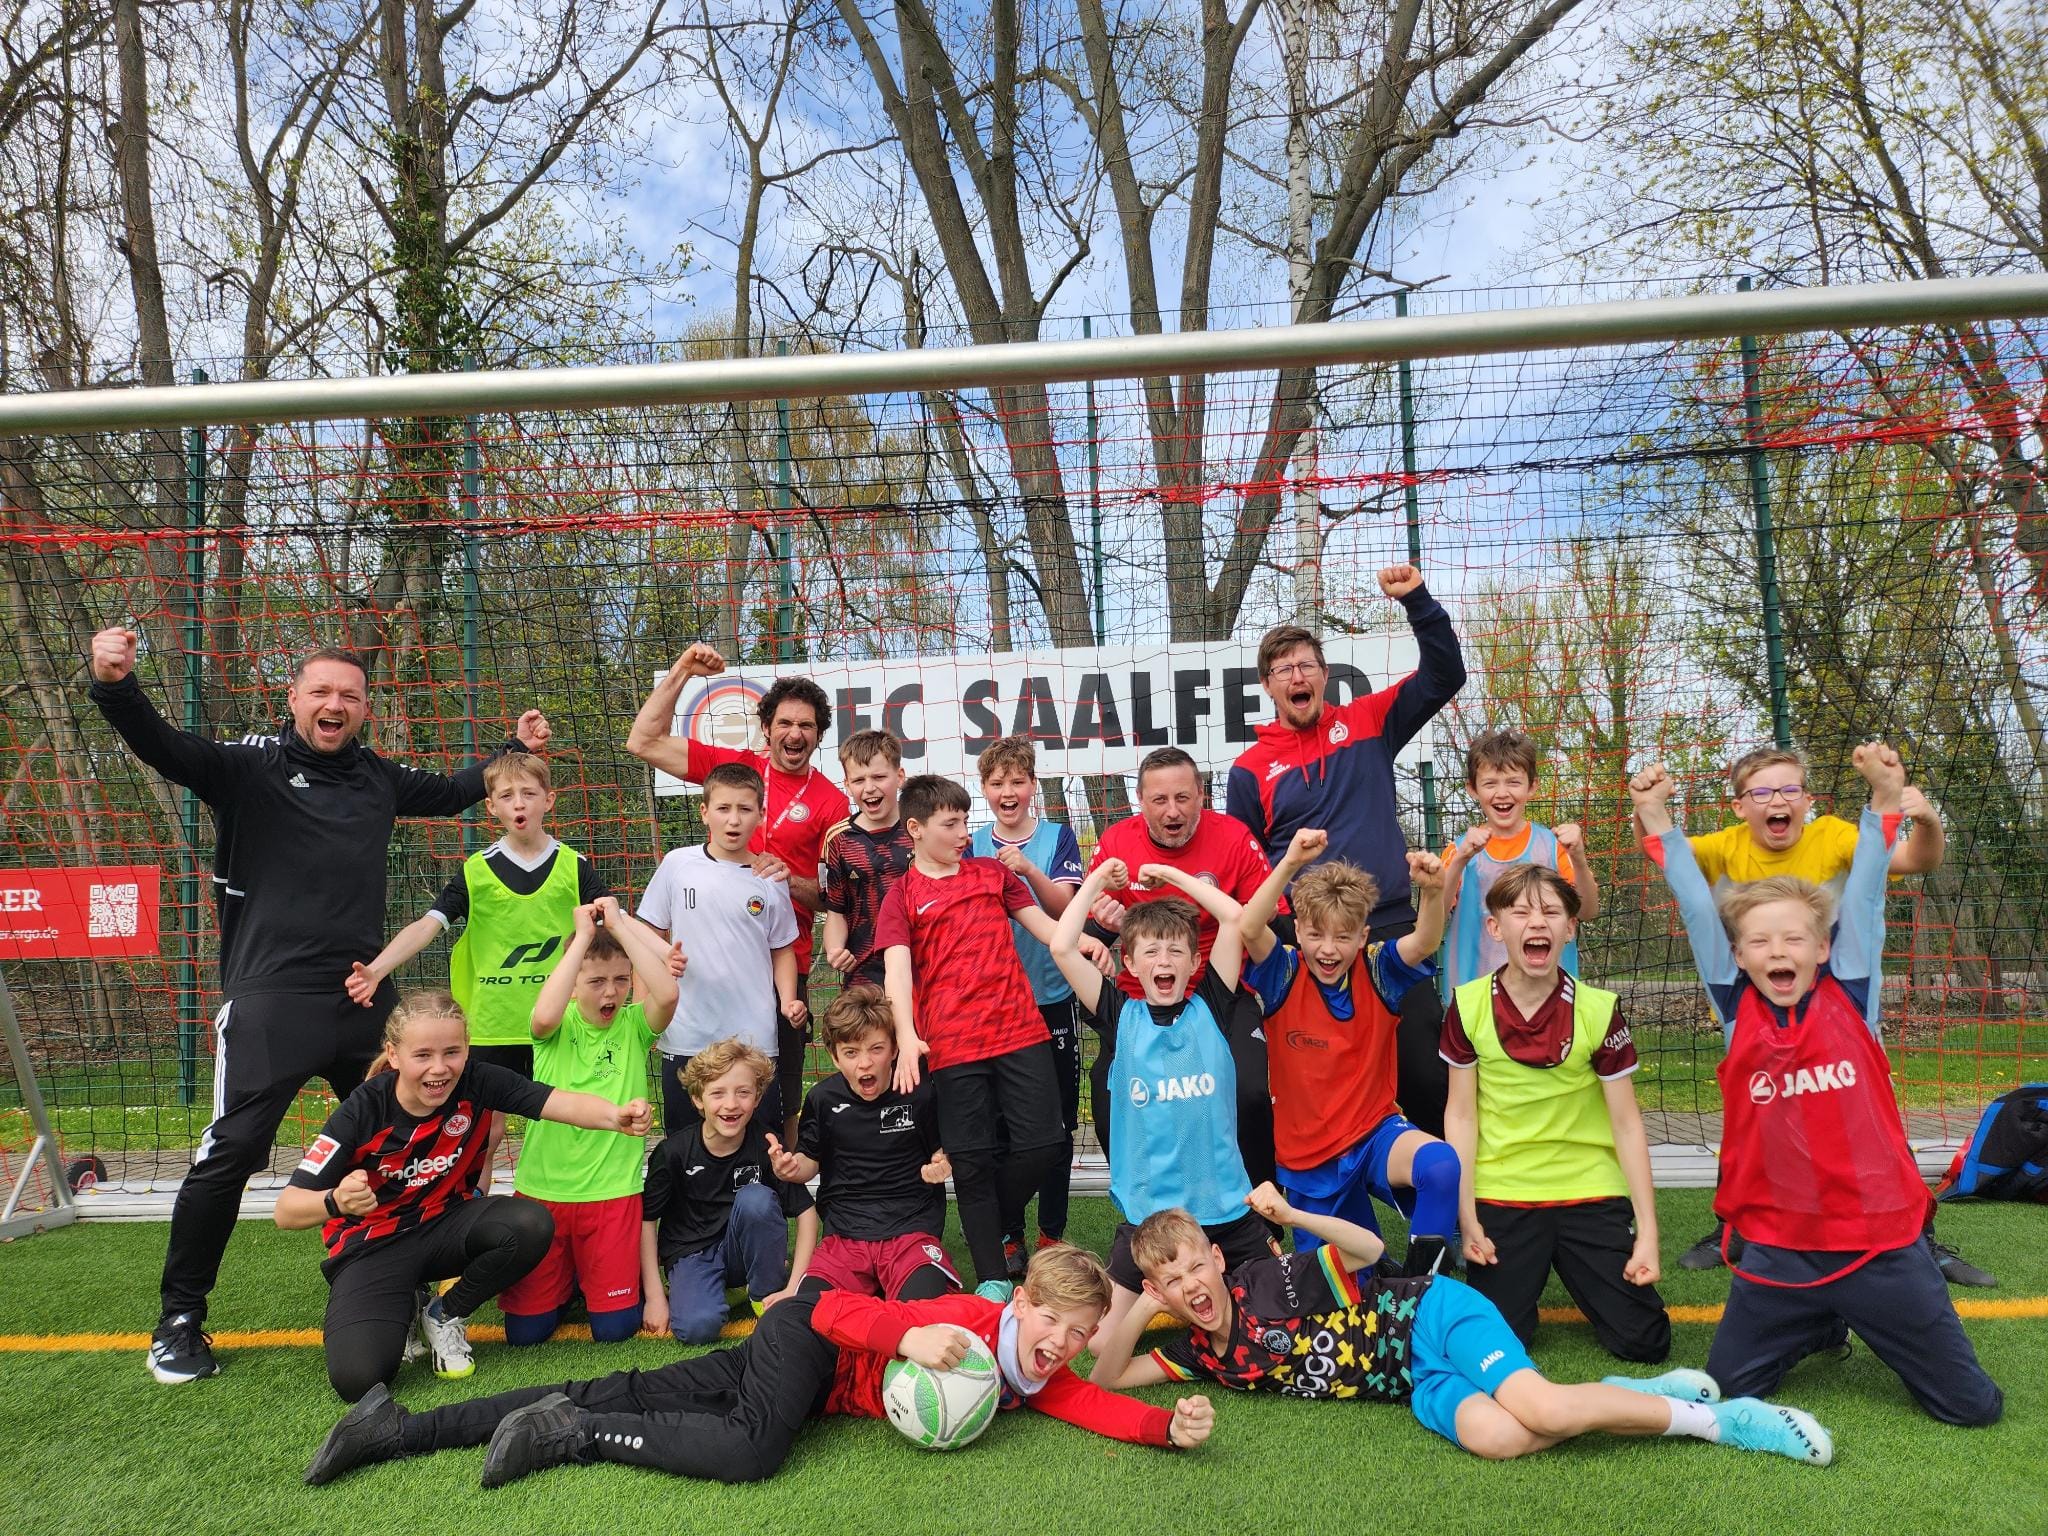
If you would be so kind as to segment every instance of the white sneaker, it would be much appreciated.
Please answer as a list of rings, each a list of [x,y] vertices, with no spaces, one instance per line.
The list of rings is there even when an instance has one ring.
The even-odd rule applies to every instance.
[[[429,1353],[423,1329],[423,1316],[426,1308],[435,1294],[431,1287],[422,1286],[416,1291],[414,1316],[408,1330],[401,1354],[401,1364],[410,1364]]]
[[[474,1372],[474,1362],[466,1330],[467,1318],[444,1315],[440,1298],[436,1297],[422,1312],[420,1331],[430,1357],[434,1374],[445,1379],[462,1379]]]

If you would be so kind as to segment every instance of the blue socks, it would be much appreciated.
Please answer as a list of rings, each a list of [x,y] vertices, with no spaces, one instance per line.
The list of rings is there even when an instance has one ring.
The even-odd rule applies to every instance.
[[[1457,1227],[1461,1167],[1456,1151],[1444,1142],[1430,1142],[1418,1150],[1414,1157],[1411,1176],[1415,1195],[1414,1211],[1409,1224],[1411,1235],[1434,1236],[1449,1241]]]

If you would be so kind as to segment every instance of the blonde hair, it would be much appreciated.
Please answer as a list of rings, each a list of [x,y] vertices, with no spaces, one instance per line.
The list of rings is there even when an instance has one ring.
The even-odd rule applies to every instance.
[[[775,1065],[762,1051],[736,1038],[727,1038],[715,1042],[692,1056],[683,1071],[681,1081],[693,1101],[699,1099],[711,1084],[737,1067],[747,1067],[755,1078],[757,1093],[764,1090],[775,1074]]]
[[[1782,765],[1796,767],[1802,776],[1802,784],[1811,771],[1805,753],[1792,749],[1772,746],[1754,750],[1738,758],[1729,769],[1731,789],[1736,796],[1741,794],[1748,779],[1765,768]]]
[[[825,1009],[822,1024],[822,1038],[829,1054],[841,1045],[855,1041],[872,1032],[879,1032],[893,1038],[895,1031],[893,1011],[883,990],[862,982],[847,986]]]
[[[1131,1240],[1130,1251],[1132,1260],[1144,1273],[1170,1262],[1184,1248],[1192,1246],[1197,1253],[1205,1252],[1212,1242],[1203,1228],[1185,1209],[1174,1207],[1156,1212],[1139,1225]]]
[[[407,1027],[416,1020],[433,1019],[453,1019],[462,1023],[467,1039],[467,1019],[464,1011],[451,992],[444,989],[416,989],[402,994],[385,1021],[382,1036],[383,1051],[375,1058],[366,1074],[366,1079],[385,1071],[395,1070],[390,1054],[401,1045]]]
[[[1054,1311],[1089,1310],[1102,1315],[1109,1310],[1112,1294],[1111,1280],[1100,1259],[1092,1253],[1062,1241],[1039,1249],[1030,1261],[1021,1289],[1028,1293],[1031,1301]]]
[[[1029,737],[1013,735],[1001,738],[980,752],[976,761],[978,776],[983,782],[1003,771],[1018,771],[1029,777],[1035,777],[1036,765],[1035,747]]]
[[[1825,938],[1833,928],[1837,909],[1836,898],[1830,891],[1809,881],[1791,876],[1775,876],[1726,888],[1717,898],[1717,905],[1725,928],[1731,940],[1739,939],[1741,923],[1759,907],[1781,901],[1790,901],[1804,905],[1810,913],[1816,935]]]
[[[523,750],[512,750],[494,757],[483,766],[482,774],[487,796],[496,792],[500,783],[512,778],[523,778],[534,782],[543,793],[552,793],[551,773],[547,760],[534,753]]]
[[[1343,860],[1333,860],[1314,865],[1297,879],[1288,893],[1288,902],[1298,922],[1304,920],[1325,931],[1346,926],[1364,928],[1378,900],[1378,885],[1370,874]]]

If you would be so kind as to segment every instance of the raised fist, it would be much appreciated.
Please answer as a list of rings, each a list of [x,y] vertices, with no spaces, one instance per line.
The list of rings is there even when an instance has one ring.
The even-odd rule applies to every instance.
[[[1423,583],[1422,574],[1414,565],[1404,563],[1383,568],[1377,574],[1377,580],[1381,590],[1387,597],[1398,600],[1421,587]]]
[[[91,672],[96,681],[109,684],[121,681],[132,673],[137,652],[138,636],[124,627],[112,627],[98,632],[93,638],[89,655]]]

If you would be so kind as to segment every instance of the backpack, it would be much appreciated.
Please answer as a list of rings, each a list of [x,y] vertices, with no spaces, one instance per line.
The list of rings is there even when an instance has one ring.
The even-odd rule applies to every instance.
[[[2048,1203],[2048,1083],[2034,1083],[2012,1090],[1986,1106],[1969,1143],[1958,1152],[1935,1190],[1937,1200],[1944,1201],[1978,1198]]]

